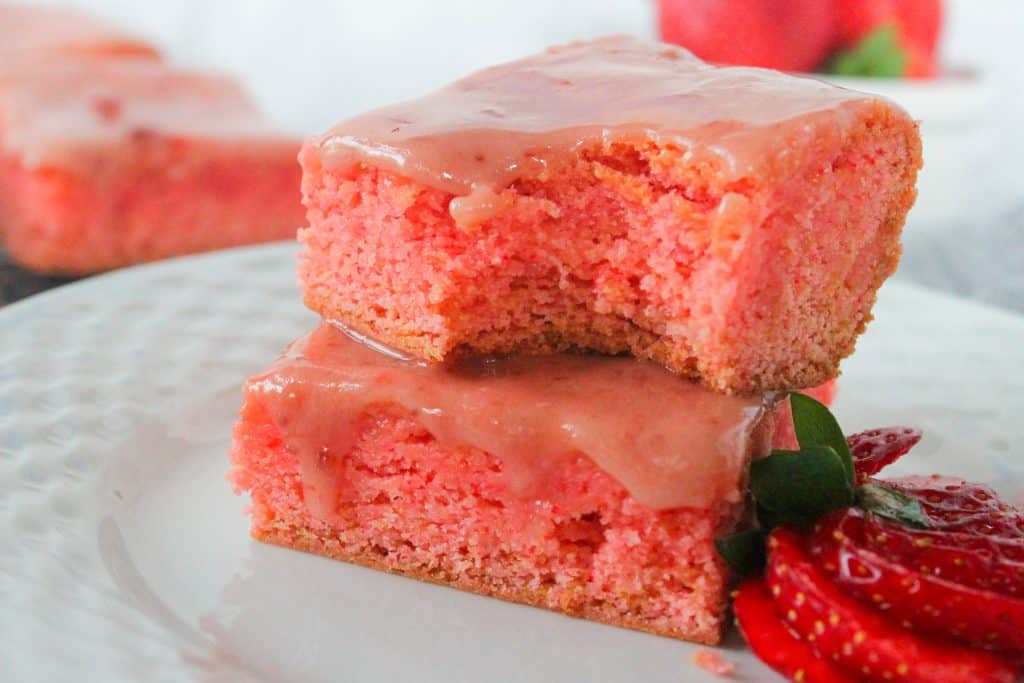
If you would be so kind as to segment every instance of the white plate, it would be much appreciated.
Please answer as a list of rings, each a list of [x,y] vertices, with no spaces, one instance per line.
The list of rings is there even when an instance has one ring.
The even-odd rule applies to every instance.
[[[184,259],[93,278],[0,310],[0,678],[6,681],[270,680],[543,681],[715,681],[691,663],[694,646],[453,591],[252,542],[247,535],[248,521],[224,478],[228,440],[244,377],[266,366],[287,342],[312,327],[315,318],[302,308],[294,282],[294,246],[276,245]],[[990,483],[1020,501],[1024,487],[1024,319],[896,283],[886,286],[874,322],[842,379],[838,412],[849,430],[898,422],[922,426],[927,438],[898,469],[947,472]],[[772,676],[737,644],[724,653],[739,666],[738,680],[770,680]]]

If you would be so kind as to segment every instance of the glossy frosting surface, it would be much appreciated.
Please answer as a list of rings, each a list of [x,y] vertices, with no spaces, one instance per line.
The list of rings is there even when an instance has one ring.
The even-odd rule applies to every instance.
[[[83,149],[107,148],[157,135],[193,140],[252,141],[256,138],[284,138],[263,116],[233,79],[172,69],[152,60],[120,59],[115,60],[85,59],[72,62],[48,62],[0,67],[0,142],[5,152],[17,155],[25,165],[31,166],[48,162],[75,163]]]
[[[246,400],[262,402],[300,462],[306,503],[315,514],[329,516],[338,497],[338,463],[355,445],[367,414],[382,409],[413,417],[438,440],[450,447],[472,446],[499,456],[510,487],[524,496],[551,495],[544,489],[545,473],[564,459],[584,455],[622,484],[641,503],[654,508],[709,507],[738,500],[749,457],[766,453],[768,438],[763,400],[716,394],[676,376],[653,363],[628,358],[569,355],[475,359],[444,366],[399,358],[362,343],[326,322],[294,344],[268,372],[249,381]]]
[[[695,161],[712,163],[724,176],[739,178],[770,162],[772,155],[787,153],[780,139],[806,136],[819,124],[840,128],[869,97],[814,80],[761,69],[710,66],[681,48],[619,36],[553,48],[541,54],[478,72],[424,97],[385,107],[340,123],[317,141],[324,166],[341,170],[360,163],[396,172],[461,196],[481,187],[500,189],[523,175],[539,175],[580,148],[604,142],[650,140],[681,147]]]

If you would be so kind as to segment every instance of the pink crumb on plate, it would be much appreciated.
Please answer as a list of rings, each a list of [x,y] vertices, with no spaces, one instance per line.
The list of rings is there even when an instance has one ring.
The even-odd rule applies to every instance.
[[[726,659],[718,652],[709,649],[701,648],[694,653],[693,658],[694,663],[699,667],[717,676],[726,677],[731,676],[735,670],[734,664]]]

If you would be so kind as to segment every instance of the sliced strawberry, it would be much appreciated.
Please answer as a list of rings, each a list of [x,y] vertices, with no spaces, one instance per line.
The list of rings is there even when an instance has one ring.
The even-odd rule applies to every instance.
[[[920,430],[906,427],[889,427],[865,431],[847,437],[847,443],[854,461],[854,465],[859,484],[905,454],[920,441],[922,434]]]
[[[1001,501],[996,493],[988,486],[940,476],[908,478],[886,481],[886,485],[896,488],[918,499],[930,519],[929,528],[936,530],[953,531],[976,535],[1024,542],[1024,511]]]
[[[863,538],[860,542],[864,547],[891,559],[906,567],[969,587],[991,590],[1011,596],[1024,596],[1024,541],[958,532],[912,529],[875,515],[866,515],[863,521]]]
[[[852,594],[921,631],[992,649],[1024,651],[1024,600],[1016,596],[1024,594],[1024,513],[1002,502],[990,487],[942,477],[931,477],[872,483],[888,485],[918,499],[928,519],[928,529],[912,529],[853,507],[834,513],[820,523],[810,542],[811,553],[820,558],[824,569],[836,583],[848,587]]]
[[[908,567],[900,557],[881,554],[865,547],[865,513],[857,509],[849,509],[833,515],[821,525],[810,541],[810,551],[830,579],[862,601],[871,605],[894,621],[932,635],[951,638],[979,647],[1015,651],[1024,650],[1024,601],[992,591],[968,586]]]
[[[749,578],[741,584],[735,595],[733,607],[738,627],[754,653],[771,668],[792,680],[807,683],[852,683],[860,679],[847,673],[832,663],[818,658],[806,643],[796,636],[776,614],[770,594],[762,577]]]
[[[935,643],[906,630],[849,595],[846,588],[832,583],[824,572],[813,564],[798,534],[786,528],[777,528],[770,537],[767,581],[775,600],[776,611],[821,657],[834,660],[846,669],[871,680],[897,680],[926,683],[970,683],[998,682],[1012,683],[1015,679],[1015,667],[989,653],[974,651],[956,645]]]

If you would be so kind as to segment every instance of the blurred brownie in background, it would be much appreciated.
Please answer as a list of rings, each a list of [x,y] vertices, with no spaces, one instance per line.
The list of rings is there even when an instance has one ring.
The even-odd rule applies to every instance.
[[[0,4],[0,60],[5,62],[9,59],[98,56],[161,59],[159,50],[142,38],[131,34],[93,15],[69,8],[40,7]]]
[[[165,64],[151,46],[87,16],[55,9],[2,8],[0,16],[0,232],[12,260],[27,269],[50,274],[84,274],[178,255],[292,237],[305,216],[298,197],[301,175],[296,161],[299,141],[272,126],[236,81],[226,76],[181,70]]]

